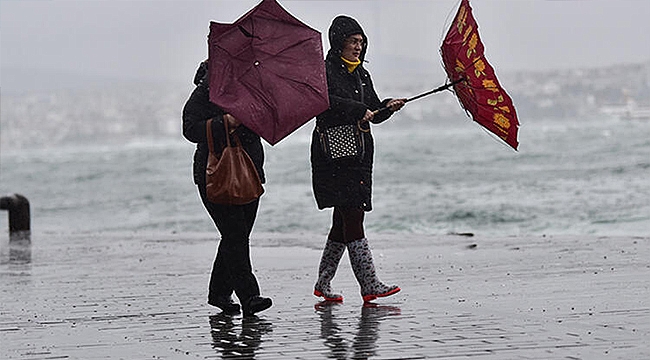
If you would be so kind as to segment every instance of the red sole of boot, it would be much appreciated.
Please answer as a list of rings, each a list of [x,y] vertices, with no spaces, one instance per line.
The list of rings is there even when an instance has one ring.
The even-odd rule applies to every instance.
[[[334,297],[329,297],[325,296],[325,294],[317,290],[314,290],[314,295],[318,297],[322,297],[326,300],[324,301],[337,302],[341,302],[343,301],[343,297],[338,297],[332,298]]]
[[[365,302],[369,302],[378,298],[379,297],[386,297],[397,293],[402,290],[398,287],[397,288],[389,291],[385,293],[379,294],[372,294],[363,296],[364,303]]]

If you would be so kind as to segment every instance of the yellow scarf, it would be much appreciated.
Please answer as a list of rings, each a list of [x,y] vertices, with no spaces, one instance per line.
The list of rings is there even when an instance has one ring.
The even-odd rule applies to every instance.
[[[341,57],[349,72],[352,73],[361,62],[362,61],[358,60],[355,62],[350,61],[342,57]]]

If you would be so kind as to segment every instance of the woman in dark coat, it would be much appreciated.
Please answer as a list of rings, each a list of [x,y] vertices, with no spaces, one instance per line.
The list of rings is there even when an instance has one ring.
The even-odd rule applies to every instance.
[[[342,301],[342,296],[332,292],[330,284],[342,255],[347,247],[354,273],[360,285],[362,298],[367,301],[399,292],[399,287],[385,285],[377,277],[363,224],[365,211],[371,211],[372,173],[374,150],[373,138],[370,131],[370,123],[378,124],[386,120],[404,105],[404,99],[388,99],[381,101],[376,94],[369,72],[362,66],[368,46],[368,39],[357,21],[347,16],[337,16],[329,28],[330,49],[325,59],[330,103],[330,108],[317,117],[311,146],[312,182],[315,199],[319,209],[333,207],[333,221],[319,266],[319,276],[313,293],[330,301]],[[350,125],[359,130],[363,146],[356,156],[332,159],[323,143],[328,130],[341,125]],[[377,113],[372,112],[383,108],[388,108]]]
[[[208,119],[213,119],[211,126],[214,140],[214,150],[220,153],[226,142],[224,121],[228,122],[229,126],[240,139],[243,147],[255,165],[261,180],[265,181],[263,167],[264,155],[260,137],[244,126],[236,119],[209,100],[207,60],[200,65],[194,80],[196,87],[185,104],[183,111],[183,135],[189,141],[197,144],[194,156],[193,176],[204,206],[214,222],[221,236],[209,283],[208,304],[218,307],[226,313],[233,314],[239,313],[241,305],[234,303],[231,296],[234,291],[240,301],[245,317],[266,309],[272,305],[272,299],[261,297],[258,283],[253,273],[250,258],[249,237],[257,214],[259,199],[244,205],[223,205],[210,202],[206,197],[206,181],[205,177],[208,154],[206,123]]]

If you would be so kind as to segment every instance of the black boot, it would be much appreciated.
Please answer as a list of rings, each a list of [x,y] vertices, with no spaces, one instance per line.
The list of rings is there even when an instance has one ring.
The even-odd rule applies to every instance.
[[[256,295],[247,299],[246,301],[242,302],[243,314],[244,317],[252,316],[256,313],[267,309],[272,306],[272,299],[263,297]]]
[[[208,304],[219,308],[226,314],[230,315],[239,314],[240,310],[240,305],[234,302],[231,296],[217,296],[208,299]]]

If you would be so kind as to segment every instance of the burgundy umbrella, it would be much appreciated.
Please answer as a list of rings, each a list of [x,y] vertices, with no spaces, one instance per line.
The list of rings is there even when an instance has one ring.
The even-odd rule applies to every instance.
[[[291,15],[274,0],[264,0],[232,24],[211,22],[208,41],[209,53],[210,100],[238,119],[245,125],[273,145],[328,108],[329,103],[322,45],[320,33],[306,25]]]

